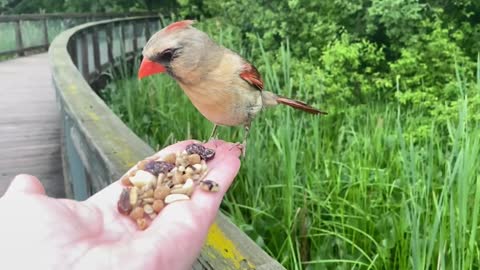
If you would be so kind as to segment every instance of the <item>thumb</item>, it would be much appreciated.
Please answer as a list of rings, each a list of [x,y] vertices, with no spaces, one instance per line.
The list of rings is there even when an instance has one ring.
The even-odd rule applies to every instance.
[[[24,174],[20,174],[15,177],[10,184],[9,188],[8,189],[5,194],[6,195],[11,195],[15,193],[23,193],[32,194],[45,195],[45,190],[41,182],[34,176]]]

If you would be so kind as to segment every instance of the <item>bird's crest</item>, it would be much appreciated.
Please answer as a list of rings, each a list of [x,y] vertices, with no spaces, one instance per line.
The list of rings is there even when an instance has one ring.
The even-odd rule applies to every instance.
[[[186,28],[191,25],[195,23],[195,21],[193,20],[185,20],[181,21],[175,22],[167,26],[165,29],[166,32],[171,32],[176,31],[181,29]]]

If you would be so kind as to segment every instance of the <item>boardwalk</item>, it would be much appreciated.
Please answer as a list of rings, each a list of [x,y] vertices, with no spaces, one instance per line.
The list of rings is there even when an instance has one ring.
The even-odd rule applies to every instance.
[[[48,63],[48,54],[42,54],[19,58],[12,60],[0,62],[0,194],[2,196],[11,180],[16,174],[25,173],[37,176],[45,186],[48,195],[56,197],[64,197],[64,189],[60,145],[60,131],[58,114],[55,102],[55,95]]]

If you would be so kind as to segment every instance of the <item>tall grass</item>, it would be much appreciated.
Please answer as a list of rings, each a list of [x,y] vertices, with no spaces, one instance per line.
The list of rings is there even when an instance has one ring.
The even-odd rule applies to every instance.
[[[241,171],[222,204],[222,210],[259,245],[289,269],[480,269],[480,224],[478,215],[480,210],[480,124],[469,120],[470,105],[459,82],[458,117],[447,122],[432,118],[428,137],[419,139],[411,137],[403,131],[420,124],[419,113],[413,110],[403,111],[395,104],[371,104],[355,107],[343,108],[342,112],[324,117],[316,117],[284,107],[264,111],[253,124],[248,142],[247,155],[242,161]],[[207,139],[212,125],[197,112],[175,82],[167,76],[154,76],[141,81],[124,77],[128,74],[122,74],[121,79],[110,84],[103,93],[104,98],[114,111],[141,137],[156,149],[186,138]],[[288,46],[283,46],[279,53],[281,59],[273,59],[264,54],[266,88],[288,96],[296,96],[308,91],[300,86],[299,92],[293,94]],[[239,142],[242,128],[222,127],[219,134],[220,139]],[[273,61],[280,61],[282,69],[279,74],[272,69]]]

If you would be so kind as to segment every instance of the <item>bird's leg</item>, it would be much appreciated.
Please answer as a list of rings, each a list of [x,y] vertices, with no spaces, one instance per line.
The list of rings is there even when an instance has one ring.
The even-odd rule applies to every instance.
[[[235,147],[239,147],[242,152],[242,157],[245,157],[247,145],[247,140],[250,129],[250,123],[246,124],[245,123],[244,130],[243,142],[241,143],[235,143],[235,145],[231,148]]]
[[[209,141],[216,136],[216,134],[218,126],[219,125],[215,124],[214,125],[213,129],[209,137],[208,141]]]

